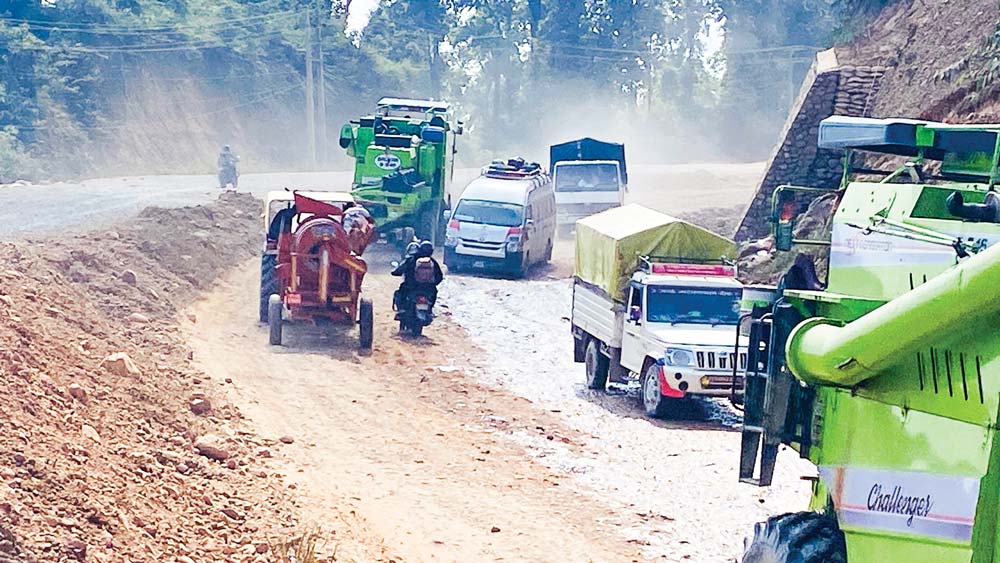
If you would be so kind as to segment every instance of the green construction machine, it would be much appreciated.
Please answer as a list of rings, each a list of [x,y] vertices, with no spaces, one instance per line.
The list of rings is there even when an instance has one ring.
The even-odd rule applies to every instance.
[[[353,196],[368,209],[376,220],[379,233],[404,245],[413,240],[414,235],[442,245],[444,234],[443,212],[450,206],[449,191],[453,176],[456,135],[462,134],[462,124],[453,119],[449,105],[443,102],[390,98],[383,98],[377,104],[374,114],[346,124],[341,130],[340,144],[355,161],[355,174],[352,186]]]
[[[960,126],[898,119],[886,120],[834,117],[823,120],[819,129],[819,148],[846,151],[844,179],[839,189],[830,191],[838,200],[828,240],[807,240],[791,228],[802,209],[802,196],[815,197],[815,188],[782,185],[774,194],[773,221],[777,249],[786,251],[798,245],[829,245],[829,273],[822,281],[811,271],[788,272],[778,286],[777,301],[750,314],[740,481],[766,487],[771,484],[779,449],[786,444],[817,466],[809,512],[780,515],[758,524],[743,559],[744,563],[931,563],[1000,563],[1000,435],[997,431],[1000,394],[1000,244],[1000,200],[994,188],[1000,183],[998,125]],[[852,167],[852,163],[894,161],[887,169]]]

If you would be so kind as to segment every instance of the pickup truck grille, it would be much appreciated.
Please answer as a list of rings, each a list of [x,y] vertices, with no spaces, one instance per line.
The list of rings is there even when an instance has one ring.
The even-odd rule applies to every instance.
[[[731,351],[698,351],[696,354],[697,364],[699,369],[731,371],[735,362],[737,361],[736,353]],[[747,356],[746,352],[739,352],[739,370],[742,371],[746,369],[747,363]]]

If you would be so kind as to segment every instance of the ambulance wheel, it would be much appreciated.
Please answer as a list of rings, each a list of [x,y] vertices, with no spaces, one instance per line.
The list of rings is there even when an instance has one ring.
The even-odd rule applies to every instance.
[[[276,346],[280,346],[282,342],[283,321],[282,317],[283,309],[283,302],[278,294],[273,294],[269,298],[268,307],[269,344]]]
[[[609,371],[609,359],[601,353],[599,349],[599,342],[594,339],[589,339],[584,352],[584,359],[587,387],[591,389],[606,391],[607,382]]]
[[[742,563],[846,563],[847,559],[845,538],[835,518],[816,512],[799,512],[772,517],[765,522],[756,524],[753,538],[748,540]]]
[[[373,305],[372,300],[361,298],[359,308],[359,342],[361,350],[370,351],[373,345]]]

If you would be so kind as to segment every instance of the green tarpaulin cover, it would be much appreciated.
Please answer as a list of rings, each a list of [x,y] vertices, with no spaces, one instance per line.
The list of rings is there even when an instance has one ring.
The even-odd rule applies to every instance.
[[[639,205],[630,204],[579,220],[576,224],[575,276],[583,281],[604,291],[615,300],[622,300],[632,274],[639,267],[639,259],[644,256],[679,257],[689,260],[718,260],[723,257],[735,258],[736,247],[733,241],[697,226]]]

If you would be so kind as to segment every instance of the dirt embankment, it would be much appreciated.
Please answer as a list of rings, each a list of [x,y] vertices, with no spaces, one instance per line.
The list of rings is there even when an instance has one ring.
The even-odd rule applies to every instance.
[[[885,67],[887,71],[875,103],[874,113],[876,117],[908,117],[964,123],[995,123],[1000,120],[1000,84],[997,80],[996,62],[1000,49],[997,39],[1000,4],[991,0],[953,0],[946,2],[919,0],[899,0],[889,4],[851,44],[838,49],[838,55],[843,63]]]
[[[284,446],[278,436],[258,437],[246,430],[239,410],[219,399],[222,382],[192,369],[190,354],[177,330],[176,312],[232,265],[233,258],[246,259],[258,250],[258,203],[248,196],[229,196],[210,206],[173,210],[151,209],[118,231],[0,246],[0,379],[5,384],[0,406],[0,561],[275,561],[277,544],[296,535],[299,524],[292,494],[270,464]]]

